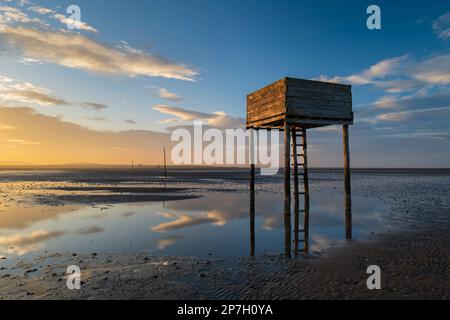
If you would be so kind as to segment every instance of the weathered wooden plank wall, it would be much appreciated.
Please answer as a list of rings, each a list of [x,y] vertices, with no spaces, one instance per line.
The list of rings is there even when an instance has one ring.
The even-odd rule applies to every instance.
[[[291,78],[284,78],[247,96],[247,127],[257,127],[271,125],[278,121],[288,119],[294,126],[297,117],[301,126],[309,126],[314,127],[325,125],[348,123],[352,123],[353,121],[351,86],[346,85]]]
[[[281,115],[286,113],[286,106],[285,102],[286,98],[286,88],[284,78],[254,93],[248,95],[247,100],[247,123],[254,122]]]
[[[296,115],[316,117],[334,117],[343,119],[348,118],[353,118],[352,107],[352,100],[351,87],[346,85],[305,80],[290,78],[286,78],[286,111],[288,115]]]

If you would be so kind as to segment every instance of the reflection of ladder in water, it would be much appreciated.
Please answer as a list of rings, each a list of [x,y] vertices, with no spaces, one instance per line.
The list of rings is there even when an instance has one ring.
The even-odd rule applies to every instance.
[[[309,227],[309,189],[308,174],[307,151],[307,146],[306,129],[294,129],[292,131],[292,147],[293,165],[294,187],[294,254],[296,255],[300,252],[308,253]],[[300,213],[303,213],[303,228],[300,230]],[[300,196],[303,196],[304,200],[304,206],[302,210],[300,207]],[[300,189],[299,182],[299,177],[303,178]],[[298,248],[300,243],[302,244],[302,248]]]

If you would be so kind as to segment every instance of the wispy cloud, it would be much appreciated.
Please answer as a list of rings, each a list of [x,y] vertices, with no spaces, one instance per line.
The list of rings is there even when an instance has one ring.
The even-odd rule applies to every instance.
[[[81,105],[83,108],[97,111],[102,110],[108,108],[108,106],[104,104],[92,102],[85,102],[81,103]]]
[[[85,37],[76,30],[52,29],[50,22],[55,20],[62,24],[74,23],[71,19],[55,10],[24,2],[18,6],[0,5],[0,41],[7,45],[2,47],[12,50],[12,54],[22,54],[22,61],[28,61],[54,63],[66,67],[79,69],[94,73],[132,77],[140,76],[159,77],[191,81],[196,77],[197,72],[188,66],[170,61],[166,59],[131,47],[124,41],[118,46],[110,46]],[[84,22],[77,22],[78,30],[98,33],[97,29]],[[167,91],[167,98],[177,99]]]
[[[66,25],[69,24],[73,24],[74,22],[72,19],[68,18],[64,15],[60,14],[54,14],[53,17],[62,24]],[[80,21],[76,23],[78,24],[77,25],[80,30],[97,33],[99,31],[89,25],[85,22]]]
[[[15,90],[7,91],[0,93],[0,97],[4,99],[16,102],[34,103],[40,105],[44,106],[57,105],[69,105],[66,101],[49,95],[48,93],[34,90],[32,89],[27,89],[25,90]]]
[[[409,91],[421,89],[425,87],[441,86],[450,84],[450,54],[443,54],[419,59],[407,55],[383,60],[376,63],[367,69],[360,72],[346,76],[334,76],[336,77],[321,76],[317,79],[324,81],[347,83],[355,85],[371,85],[390,93],[401,93]]]
[[[212,113],[205,113],[172,106],[166,105],[155,105],[153,109],[162,113],[174,116],[175,118],[166,119],[162,122],[173,125],[180,124],[187,124],[195,120],[204,121],[208,125],[219,128],[235,128],[242,127],[244,123],[244,119],[232,117],[226,114],[225,112],[219,111]]]
[[[38,18],[33,18],[31,17],[20,9],[15,7],[9,6],[0,6],[0,28],[10,25],[24,24],[27,25],[33,25],[46,28],[49,27],[48,23]]]
[[[148,54],[142,51],[134,49],[125,44],[117,47],[113,47],[99,43],[80,34],[66,31],[46,31],[21,27],[6,27],[0,29],[0,38],[11,51],[21,54],[25,57],[45,62],[54,63],[65,67],[79,69],[98,74],[134,77],[139,76],[160,77],[192,81],[198,73],[185,65],[174,63],[162,58]]]
[[[109,120],[105,117],[86,117],[86,119],[91,120],[97,121],[100,122],[109,122]]]
[[[433,22],[432,27],[434,31],[438,38],[442,39],[446,39],[450,38],[450,12],[446,12],[446,13],[442,15],[437,19]]]
[[[40,6],[32,5],[34,6],[31,6],[27,9],[29,10],[39,14],[44,15],[54,14],[55,12],[55,10]]]
[[[175,116],[177,118],[176,120],[188,121],[197,120],[208,120],[215,116],[214,115],[206,113],[194,111],[172,106],[159,104],[161,105],[154,105],[153,109],[162,113]]]
[[[158,91],[158,96],[162,99],[164,99],[177,102],[182,101],[183,99],[182,97],[175,93],[171,92],[168,90],[164,88],[160,88]]]
[[[35,5],[31,5],[33,6],[27,7],[28,10],[38,14],[50,17],[56,20],[62,24],[66,25],[75,23],[72,19],[62,14],[58,13],[54,10],[49,8]],[[97,33],[99,31],[85,22],[81,21],[77,21],[76,23],[79,30],[80,30]]]
[[[21,139],[6,139],[5,141],[8,143],[14,144],[25,145],[40,145],[41,143],[42,142],[30,141],[25,140]]]
[[[396,96],[394,95],[381,97],[371,105],[367,106],[365,110],[359,111],[359,115],[375,114],[379,113],[394,112],[417,110],[443,108],[450,107],[450,90],[444,90],[446,91],[423,94],[415,94],[404,96]]]
[[[136,125],[137,123],[137,122],[131,119],[126,119],[124,120],[127,124]]]
[[[450,107],[443,107],[445,108],[440,108],[424,109],[407,111],[397,112],[393,112],[381,114],[375,118],[380,121],[395,122],[401,122],[415,120],[420,120],[420,119],[424,120],[424,117],[432,115],[436,117],[445,116],[450,116]]]
[[[19,102],[23,103],[36,104],[42,106],[64,106],[69,104],[68,102],[60,98],[53,96],[51,90],[46,88],[40,87],[27,82],[23,82],[19,80],[0,75],[0,101],[13,103],[17,103]]]
[[[405,96],[391,96],[383,97],[356,113],[358,130],[365,126],[365,131],[363,135],[370,135],[375,137],[394,138],[399,138],[446,139],[450,142],[450,90],[446,90],[436,92],[423,94],[419,93]]]
[[[344,82],[353,84],[358,85],[375,84],[377,79],[381,79],[386,77],[394,73],[400,71],[402,64],[407,58],[407,56],[395,57],[397,58],[386,59],[378,62],[371,66],[367,69],[357,73],[347,76],[337,76],[333,77],[321,76],[318,78],[323,81],[336,82]]]

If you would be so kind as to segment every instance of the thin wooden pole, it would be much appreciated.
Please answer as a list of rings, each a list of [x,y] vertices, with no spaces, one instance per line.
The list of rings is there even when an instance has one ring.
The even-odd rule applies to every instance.
[[[164,146],[163,150],[164,156],[164,172],[165,178],[167,178],[167,174],[166,159],[166,150]]]
[[[294,186],[294,254],[297,255],[299,248],[299,228],[300,221],[299,191],[298,167],[297,146],[297,141],[296,130],[294,127],[292,130],[292,150],[293,164]]]
[[[255,254],[255,164],[251,164],[250,171],[250,256],[254,256]]]
[[[284,213],[285,235],[285,253],[286,257],[291,257],[291,198],[290,175],[290,137],[291,133],[289,124],[285,121],[284,130],[284,155],[285,159],[284,170]]]
[[[249,151],[250,173],[250,256],[255,256],[255,139],[254,130],[252,127],[249,131],[250,135]]]
[[[344,167],[345,201],[345,227],[346,231],[345,232],[347,241],[352,239],[352,214],[351,191],[351,184],[350,161],[349,138],[349,130],[348,125],[343,125],[343,134],[344,156]]]

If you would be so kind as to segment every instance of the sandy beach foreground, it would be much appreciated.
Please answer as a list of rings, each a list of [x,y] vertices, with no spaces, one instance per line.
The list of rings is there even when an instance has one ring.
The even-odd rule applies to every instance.
[[[140,255],[134,256],[125,255],[55,256],[39,259],[39,265],[45,265],[50,259],[57,262],[38,270],[30,269],[19,275],[4,275],[0,280],[0,299],[450,299],[450,237],[448,229],[434,228],[378,237],[372,241],[358,242],[334,251],[324,256],[289,260],[279,256],[267,256],[234,260],[217,258],[203,259],[172,257],[157,258]],[[68,290],[66,286],[65,267],[71,264],[77,264],[83,267],[82,285],[81,290]],[[370,291],[366,285],[366,268],[374,263],[382,268],[382,289]],[[25,270],[36,265],[20,265]]]
[[[159,256],[147,253],[124,253],[110,254],[101,252],[83,253],[43,253],[32,259],[24,259],[9,263],[10,257],[4,256],[0,263],[0,299],[294,299],[450,299],[450,215],[447,179],[448,175],[423,175],[383,177],[362,174],[354,179],[355,195],[377,198],[389,205],[391,220],[401,224],[401,228],[390,228],[324,251],[289,259],[280,254],[260,254],[255,257],[222,257],[211,253],[208,258],[173,256]],[[68,290],[66,284],[66,268],[70,265],[78,265],[82,271],[81,290]],[[366,284],[368,276],[366,270],[369,265],[378,265],[381,269],[381,290],[368,290]],[[319,177],[312,188],[333,190],[341,181],[331,179],[324,182]],[[192,191],[197,187],[190,185],[189,197],[201,196],[202,190]],[[243,179],[227,186],[232,190],[247,182]],[[73,198],[55,197],[54,202],[73,202]],[[182,197],[186,190],[178,187],[172,191]],[[98,201],[103,203],[104,199],[90,198],[89,202]],[[261,188],[271,188],[272,183],[265,185],[261,182]],[[136,189],[148,193],[152,190]]]

